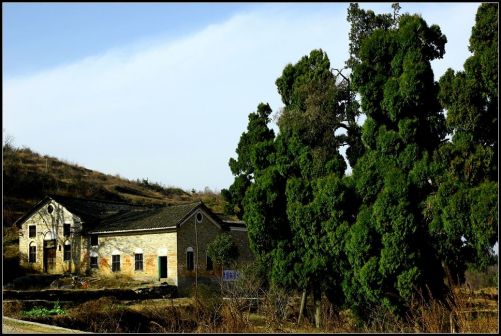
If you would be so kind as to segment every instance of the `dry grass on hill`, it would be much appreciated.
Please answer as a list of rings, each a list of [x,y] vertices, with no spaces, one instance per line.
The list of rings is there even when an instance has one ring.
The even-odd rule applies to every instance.
[[[224,209],[224,202],[220,194],[207,189],[201,192],[186,191],[176,187],[165,186],[159,183],[151,182],[147,179],[129,180],[116,175],[105,174],[82,167],[77,164],[64,161],[47,155],[43,156],[27,148],[17,148],[10,146],[3,146],[3,158],[4,162],[3,173],[4,188],[3,193],[3,214],[4,226],[9,226],[39,201],[48,194],[55,194],[68,197],[103,199],[103,200],[143,204],[172,205],[192,202],[201,200],[216,213],[222,213]]]

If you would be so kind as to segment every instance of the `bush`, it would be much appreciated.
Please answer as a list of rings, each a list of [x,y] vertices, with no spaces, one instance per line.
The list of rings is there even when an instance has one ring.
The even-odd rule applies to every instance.
[[[50,309],[43,307],[39,307],[37,306],[33,308],[28,311],[24,311],[22,315],[26,317],[45,317],[51,315],[61,315],[66,313],[64,309],[62,309],[58,301],[54,304],[54,308]]]
[[[111,332],[115,333],[124,332],[126,328],[122,325],[128,320],[124,318],[126,307],[118,302],[114,297],[103,297],[96,300],[91,300],[77,306],[68,311],[68,314],[73,320],[79,328],[88,331],[98,333],[106,333]]]
[[[473,290],[477,290],[482,288],[491,287],[498,287],[498,266],[496,262],[496,265],[489,266],[486,271],[482,272],[476,270],[470,267],[469,267],[465,273],[465,282],[468,287]]]
[[[210,332],[218,329],[222,321],[221,314],[221,310],[223,305],[223,301],[220,292],[216,290],[211,286],[204,284],[198,284],[198,287],[194,293],[195,311],[199,330],[203,332]]]
[[[269,329],[275,329],[282,330],[286,322],[290,320],[293,314],[292,309],[291,311],[292,299],[290,293],[283,289],[272,285],[266,293],[265,293],[263,302],[260,310],[263,315],[267,317],[266,324]]]
[[[3,314],[10,317],[15,318],[21,318],[22,316],[23,311],[25,307],[24,303],[20,301],[15,301],[5,302],[4,300],[3,305]]]
[[[196,323],[194,320],[194,316],[190,316],[189,314],[183,314],[183,308],[172,305],[165,307],[165,305],[155,303],[154,301],[146,305],[142,312],[149,321],[148,326],[149,332],[158,333],[171,333],[192,332],[196,327]]]

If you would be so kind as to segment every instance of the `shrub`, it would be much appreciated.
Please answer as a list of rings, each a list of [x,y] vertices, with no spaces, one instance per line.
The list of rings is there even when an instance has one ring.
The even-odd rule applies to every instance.
[[[266,293],[265,293],[263,302],[260,308],[261,313],[267,317],[266,326],[270,329],[275,329],[282,330],[286,322],[290,320],[292,314],[291,309],[292,298],[289,292],[279,287],[272,285]]]
[[[66,313],[64,309],[62,309],[59,303],[60,302],[54,302],[54,308],[50,309],[43,307],[39,307],[37,306],[27,311],[24,311],[22,315],[26,317],[45,317],[51,315],[61,315]]]
[[[10,317],[14,318],[18,318],[22,317],[23,310],[25,309],[24,303],[20,301],[15,301],[5,302],[4,300],[3,305],[3,314]]]
[[[223,301],[220,292],[216,291],[213,287],[205,284],[198,284],[198,288],[196,290],[194,299],[195,307],[195,312],[199,330],[203,332],[209,332],[217,330],[222,321],[221,314],[221,310],[223,305]]]
[[[177,307],[173,305],[165,307],[165,305],[155,303],[154,301],[146,305],[141,311],[149,321],[148,326],[149,332],[158,333],[171,333],[190,332],[194,330],[196,326],[196,324],[194,316],[189,314],[189,310],[187,311],[181,307]]]
[[[71,309],[68,313],[80,326],[84,326],[85,330],[98,333],[115,332],[122,332],[123,328],[121,327],[124,310],[124,306],[119,303],[114,297],[103,297],[96,300],[91,300],[79,305],[76,307]]]

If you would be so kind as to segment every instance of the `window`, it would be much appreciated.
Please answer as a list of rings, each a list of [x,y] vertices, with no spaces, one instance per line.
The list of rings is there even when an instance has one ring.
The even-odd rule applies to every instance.
[[[135,271],[142,271],[143,269],[143,254],[139,253],[136,253],[135,256]]]
[[[35,238],[36,236],[36,226],[34,225],[30,225],[29,228],[29,238]]]
[[[69,261],[71,258],[71,245],[64,245],[63,260],[65,261]]]
[[[93,246],[98,246],[98,235],[91,235],[90,238],[90,245]]]
[[[96,256],[91,256],[90,259],[90,268],[96,268],[97,270],[98,266],[98,257]]]
[[[36,261],[36,246],[34,245],[30,245],[29,248],[29,263],[35,263]]]
[[[70,235],[70,224],[63,224],[63,233],[65,237],[69,237]]]
[[[212,271],[213,269],[213,263],[211,258],[207,254],[206,265],[206,270],[208,271]]]
[[[120,271],[120,255],[112,255],[112,270],[113,272],[117,272]]]
[[[187,270],[192,271],[194,268],[194,259],[193,248],[189,247],[188,248],[186,253],[187,259],[186,264],[187,266]]]

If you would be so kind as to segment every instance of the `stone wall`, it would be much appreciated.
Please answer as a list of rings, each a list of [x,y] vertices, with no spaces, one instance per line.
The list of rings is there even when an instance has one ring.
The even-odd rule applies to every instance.
[[[81,235],[81,223],[80,219],[69,212],[61,205],[53,201],[47,203],[25,221],[21,226],[19,234],[20,265],[26,268],[41,272],[44,272],[44,241],[55,240],[56,247],[54,268],[48,269],[48,273],[57,274],[68,272],[77,272],[81,271],[82,251],[85,247]],[[29,246],[36,246],[36,260],[33,264],[29,262]],[[71,245],[71,257],[69,261],[64,261],[64,245]],[[70,236],[65,237],[63,233],[63,224],[70,224]],[[33,225],[36,227],[36,232],[35,237],[29,237],[29,227]],[[53,207],[50,214],[48,210],[49,205]]]
[[[131,289],[122,289],[118,288],[112,289],[53,289],[31,290],[3,290],[3,300],[26,300],[33,301],[38,300],[61,301],[84,302],[90,300],[95,300],[101,297],[110,296],[114,297],[119,300],[143,300],[148,299],[177,298],[177,287],[169,285],[161,285],[157,286],[142,287]]]
[[[180,293],[187,294],[196,280],[202,283],[209,283],[216,280],[216,275],[214,270],[207,270],[207,245],[216,238],[217,235],[223,232],[218,226],[203,210],[199,210],[202,214],[202,219],[201,223],[195,223],[196,217],[196,212],[182,223],[178,230],[178,241],[177,252],[179,256],[178,261],[179,287]],[[187,270],[187,250],[190,246],[193,250],[194,254],[194,270]],[[196,235],[195,233],[196,226]]]
[[[190,290],[196,279],[202,283],[211,283],[216,281],[220,275],[220,268],[217,272],[217,265],[213,265],[213,270],[207,270],[207,245],[223,232],[218,223],[202,209],[197,210],[202,213],[202,222],[194,224],[197,211],[184,221],[177,231],[173,230],[165,230],[154,232],[140,231],[125,233],[98,234],[98,246],[90,246],[90,237],[81,235],[82,224],[79,218],[68,211],[61,205],[53,200],[43,206],[23,223],[19,232],[20,262],[22,266],[35,271],[44,272],[44,240],[55,238],[56,249],[55,254],[55,267],[47,273],[60,274],[67,272],[87,272],[90,267],[90,256],[98,256],[98,269],[91,269],[92,272],[98,272],[109,275],[113,274],[112,269],[112,254],[120,255],[120,274],[125,274],[137,279],[148,281],[156,281],[160,280],[169,284],[180,286],[182,290]],[[247,231],[241,227],[229,231],[238,247],[239,255],[237,263],[241,264],[253,260],[253,256],[249,248]],[[167,267],[168,278],[159,280],[159,256],[167,256]],[[193,250],[195,270],[187,270],[187,250],[190,246]],[[143,253],[143,271],[135,271],[135,253]],[[30,244],[36,246],[36,263],[28,263],[29,248]],[[63,261],[65,244],[71,245],[71,261]],[[63,233],[63,227],[65,223],[70,225],[70,237],[65,237]],[[29,225],[36,225],[36,234],[34,238],[29,237]],[[49,214],[48,209],[49,204],[53,207],[53,211]]]
[[[221,270],[217,265],[213,264],[213,270],[207,270],[207,245],[215,239],[220,234],[224,232],[228,232],[219,227],[202,209],[203,217],[202,222],[196,224],[196,231],[197,235],[195,235],[195,224],[196,212],[183,223],[178,230],[178,251],[179,257],[178,261],[179,289],[181,294],[187,294],[195,282],[195,276],[199,283],[211,284],[218,281],[221,276]],[[245,229],[238,228],[229,232],[238,248],[239,252],[239,257],[237,260],[237,266],[251,261],[254,259],[249,247],[247,232]],[[198,242],[198,265],[197,272],[186,270],[187,261],[186,252],[188,247],[192,247],[194,252],[194,260],[195,268],[197,265],[197,248],[196,239]]]
[[[159,281],[158,256],[167,256],[167,262],[168,268],[167,272],[168,278],[161,280],[173,285],[177,285],[178,277],[176,231],[163,231],[161,232],[139,232],[103,234],[98,234],[98,246],[89,246],[89,254],[97,254],[99,267],[97,271],[106,274],[112,274],[112,255],[116,254],[120,255],[120,273],[134,277],[132,278],[154,281]],[[135,253],[143,253],[143,271],[135,271]]]

